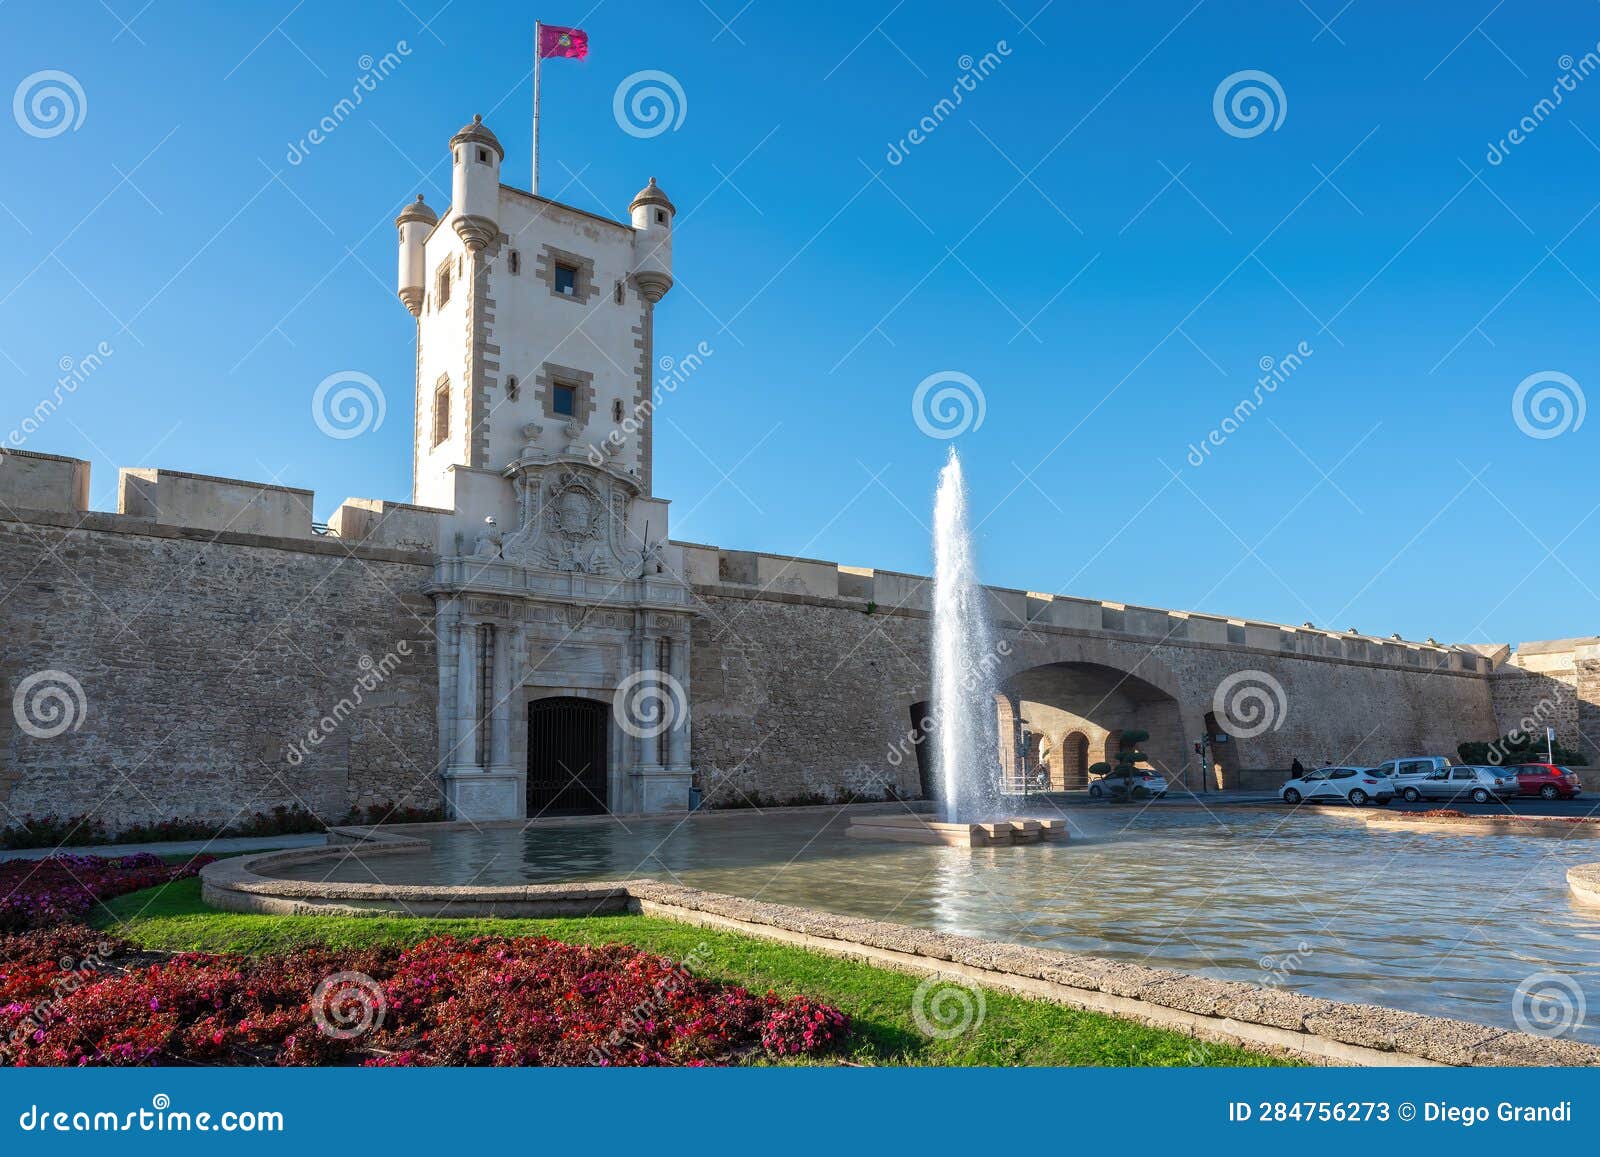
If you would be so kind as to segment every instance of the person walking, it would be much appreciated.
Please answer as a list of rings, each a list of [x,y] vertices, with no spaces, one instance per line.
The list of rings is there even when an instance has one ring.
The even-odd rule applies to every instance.
[[[1305,770],[1304,766],[1296,756],[1291,765],[1291,777],[1298,778],[1304,774]]]

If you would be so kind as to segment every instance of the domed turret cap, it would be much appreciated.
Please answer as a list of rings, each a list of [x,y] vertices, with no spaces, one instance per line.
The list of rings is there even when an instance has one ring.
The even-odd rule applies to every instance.
[[[502,162],[505,155],[504,149],[493,132],[483,124],[481,114],[477,114],[471,123],[463,127],[450,141],[451,149],[461,143],[468,142],[484,144],[494,149]]]
[[[423,195],[419,193],[414,201],[405,208],[395,221],[397,226],[414,221],[422,222],[431,227],[437,224],[437,215],[424,201]]]
[[[664,206],[669,212],[675,214],[676,210],[674,205],[662,190],[656,185],[656,180],[652,175],[647,186],[638,193],[630,204],[629,209],[630,213],[641,205],[647,205],[652,204]]]

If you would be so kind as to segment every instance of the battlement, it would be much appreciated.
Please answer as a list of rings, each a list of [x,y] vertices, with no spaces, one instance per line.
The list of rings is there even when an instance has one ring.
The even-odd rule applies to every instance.
[[[1508,667],[1570,666],[1579,639],[1524,643],[1515,653],[1504,645],[1445,645],[990,586],[991,614],[1001,629],[1046,628],[1123,636],[1171,645],[1195,644],[1415,669],[1486,673]],[[146,523],[294,539],[330,538],[354,545],[455,554],[457,538],[482,528],[461,522],[456,510],[363,498],[346,498],[323,529],[312,524],[313,491],[162,469],[124,469],[119,472],[119,514]],[[929,614],[933,580],[928,576],[839,564],[824,560],[673,542],[670,547],[681,554],[682,576],[691,586],[750,597],[803,598],[833,601],[871,613]],[[88,510],[90,462],[23,450],[0,454],[0,509],[74,513]],[[458,487],[498,482],[492,473],[459,468]]]
[[[1500,658],[1479,648],[1412,641],[1058,595],[990,586],[991,617],[998,627],[1015,629],[1052,627],[1075,631],[1123,635],[1168,644],[1192,643],[1419,669],[1485,673],[1504,658],[1505,648],[1491,648]],[[927,576],[837,564],[821,560],[723,549],[701,544],[675,543],[683,552],[685,579],[698,588],[724,588],[730,593],[804,597],[858,604],[863,612],[931,614],[932,579]]]

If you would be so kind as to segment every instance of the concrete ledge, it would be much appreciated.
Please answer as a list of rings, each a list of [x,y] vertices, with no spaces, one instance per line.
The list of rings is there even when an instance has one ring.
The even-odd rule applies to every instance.
[[[1382,817],[1371,816],[1366,819],[1369,827],[1387,830],[1408,830],[1465,834],[1504,834],[1524,836],[1551,836],[1559,838],[1600,838],[1600,822],[1578,822],[1564,817],[1546,816],[1500,817],[1496,816],[1422,817],[1418,812],[1415,819],[1400,818],[1408,813],[1400,813]]]
[[[428,841],[381,828],[344,828],[329,834],[341,847],[274,852],[215,862],[202,870],[204,898],[212,905],[229,911],[300,915],[539,916],[638,913],[732,931],[915,974],[944,976],[1189,1034],[1205,1041],[1232,1043],[1326,1065],[1600,1066],[1600,1047],[1375,1006],[1350,1004],[1052,949],[1029,947],[725,895],[677,885],[644,880],[498,887],[321,883],[271,878],[272,870],[351,854],[415,854],[427,851]]]
[[[1600,863],[1588,863],[1574,866],[1568,869],[1567,876],[1569,887],[1575,900],[1585,904],[1600,907]]]

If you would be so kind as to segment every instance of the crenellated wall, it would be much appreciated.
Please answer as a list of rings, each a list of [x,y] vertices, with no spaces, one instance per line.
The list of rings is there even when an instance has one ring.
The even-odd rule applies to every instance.
[[[349,499],[324,533],[310,524],[310,492],[166,471],[125,472],[123,514],[83,511],[89,464],[56,456],[10,453],[0,463],[0,589],[8,590],[0,639],[0,686],[9,697],[36,672],[65,671],[81,686],[84,715],[76,727],[48,739],[27,733],[12,712],[0,713],[0,804],[17,814],[98,812],[112,825],[181,815],[214,819],[293,802],[335,818],[356,803],[436,799],[438,686],[430,583],[438,555],[459,549],[453,510]],[[1563,742],[1586,746],[1600,727],[1600,639],[1579,639],[1507,648],[1442,646],[998,588],[990,591],[998,644],[994,673],[1017,701],[1016,716],[1057,749],[1075,727],[1090,737],[1096,760],[1119,729],[1148,730],[1151,761],[1192,786],[1234,786],[1244,769],[1285,767],[1292,761],[1375,762],[1398,754],[1453,753],[1462,738],[1493,738],[1548,702]],[[697,610],[691,652],[692,763],[704,789],[725,801],[749,794],[768,800],[919,791],[914,708],[928,700],[928,577],[676,542],[663,557],[691,583]],[[1279,690],[1270,727],[1218,749],[1218,762],[1205,768],[1191,751],[1224,680],[1252,673]],[[305,737],[333,719],[317,743]]]

